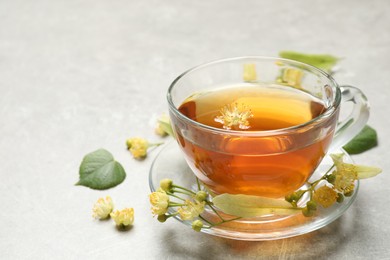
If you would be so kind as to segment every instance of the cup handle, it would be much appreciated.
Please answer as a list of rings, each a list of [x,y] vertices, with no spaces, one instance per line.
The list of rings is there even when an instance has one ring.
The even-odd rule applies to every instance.
[[[353,106],[352,111],[344,120],[339,122],[336,128],[335,134],[331,146],[331,150],[338,149],[345,145],[351,140],[363,129],[367,122],[369,117],[369,104],[367,99],[363,92],[357,88],[350,86],[345,85],[340,87],[341,93],[341,103],[349,102],[353,102]]]

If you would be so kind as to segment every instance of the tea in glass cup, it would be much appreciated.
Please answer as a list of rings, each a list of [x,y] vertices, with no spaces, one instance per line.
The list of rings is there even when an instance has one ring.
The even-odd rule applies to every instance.
[[[288,60],[257,57],[243,57],[217,61],[197,67],[184,73],[175,80],[169,89],[168,96],[172,126],[178,142],[190,167],[200,181],[216,194],[225,193],[255,195],[276,198],[282,197],[300,188],[309,179],[328,151],[330,147],[339,148],[360,131],[368,119],[368,104],[363,94],[358,89],[346,86],[340,89],[335,81],[328,75],[320,70],[308,65]],[[338,124],[341,99],[354,101],[354,110],[348,118]]]

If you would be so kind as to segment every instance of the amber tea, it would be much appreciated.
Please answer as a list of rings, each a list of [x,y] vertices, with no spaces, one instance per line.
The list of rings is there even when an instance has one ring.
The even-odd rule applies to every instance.
[[[167,95],[172,129],[189,166],[196,176],[212,191],[217,194],[223,193],[256,195],[279,198],[301,187],[312,175],[328,151],[335,152],[360,132],[368,120],[369,110],[366,97],[359,89],[349,86],[339,86],[331,76],[312,66],[290,60],[265,57],[248,56],[219,60],[200,65],[185,72],[176,78],[169,87]],[[342,103],[352,102],[352,112],[340,122],[338,117]]]
[[[322,101],[301,90],[286,86],[274,85],[240,85],[221,88],[206,92],[196,93],[186,99],[178,109],[185,116],[201,124],[211,127],[209,132],[191,128],[190,134],[184,131],[176,130],[177,136],[191,167],[199,179],[214,192],[218,194],[224,193],[258,195],[272,197],[281,197],[301,187],[314,171],[324,156],[333,136],[334,127],[330,127],[326,131],[308,126],[305,130],[298,131],[294,134],[274,135],[262,134],[273,130],[288,129],[304,124],[321,115],[326,109]],[[224,129],[223,134],[213,132],[212,128]],[[236,134],[244,131],[246,135]]]

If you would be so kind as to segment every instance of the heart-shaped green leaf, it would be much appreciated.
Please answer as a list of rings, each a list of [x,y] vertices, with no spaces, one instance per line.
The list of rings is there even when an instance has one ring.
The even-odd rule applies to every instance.
[[[126,174],[121,164],[115,161],[111,153],[104,149],[100,149],[88,154],[84,157],[79,170],[80,180],[75,184],[88,187],[94,189],[102,190],[106,189],[111,188],[121,183],[126,178]]]
[[[360,133],[356,136],[348,143],[343,147],[348,154],[358,154],[377,146],[378,143],[377,138],[377,134],[375,130],[371,127],[367,125],[366,125]]]
[[[233,215],[239,217],[243,217],[247,218],[260,216],[268,214],[288,215],[295,214],[301,210],[298,208],[293,208],[290,203],[289,203],[284,200],[267,198],[258,196],[247,195],[237,194],[239,195],[227,194],[226,193],[214,197],[212,201],[214,205],[227,214]]]

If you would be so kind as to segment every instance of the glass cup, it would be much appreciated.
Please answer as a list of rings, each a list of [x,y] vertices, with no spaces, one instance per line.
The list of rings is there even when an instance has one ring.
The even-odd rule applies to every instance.
[[[309,179],[328,151],[338,150],[360,132],[368,120],[369,106],[366,97],[359,89],[349,86],[339,86],[331,76],[318,68],[299,62],[278,58],[256,57],[238,57],[211,62],[188,70],[175,79],[169,88],[167,96],[172,127],[177,141],[189,166],[199,180],[215,194],[229,193],[253,195],[276,198],[280,198],[300,188]],[[260,130],[224,128],[198,122],[178,108],[190,97],[211,92],[232,86],[263,91],[266,95],[280,91],[291,91],[295,93],[283,102],[268,102],[269,109],[276,109],[282,105],[288,110],[295,111],[305,105],[295,101],[295,94],[307,96],[320,102],[323,107],[320,113],[313,116],[310,120],[295,125],[273,129]],[[352,112],[339,122],[340,103],[352,102]],[[194,111],[207,110],[202,104],[194,104]],[[228,102],[235,98],[233,93]],[[216,103],[222,101],[216,99]]]

